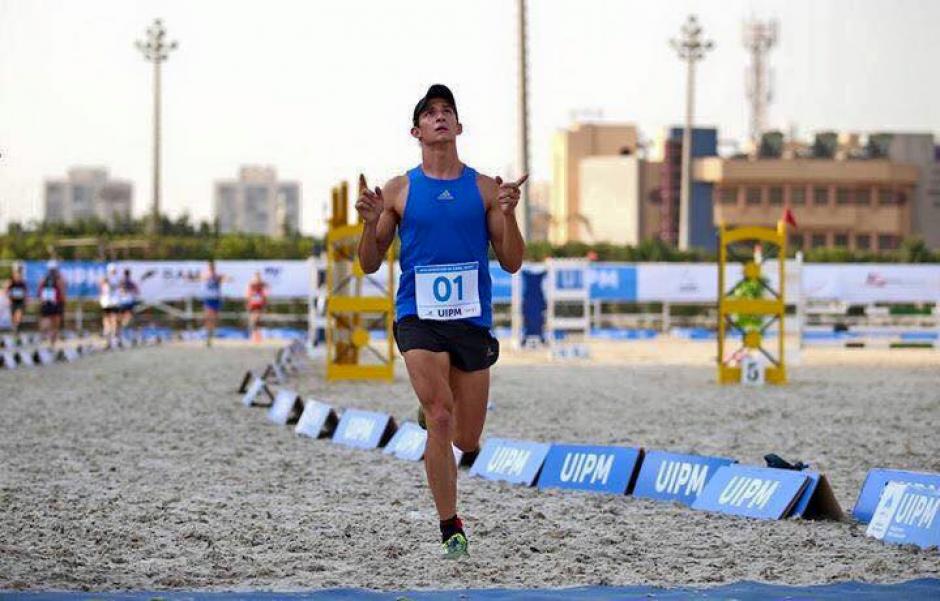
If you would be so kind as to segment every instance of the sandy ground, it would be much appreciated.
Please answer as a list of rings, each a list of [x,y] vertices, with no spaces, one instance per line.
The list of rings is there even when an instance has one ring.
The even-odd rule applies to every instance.
[[[681,506],[631,498],[523,488],[460,476],[461,506],[471,540],[471,559],[455,563],[436,559],[438,531],[422,465],[295,436],[291,430],[267,424],[262,410],[243,407],[234,391],[244,370],[259,367],[273,356],[275,346],[219,345],[210,351],[194,342],[84,358],[75,364],[0,373],[0,589],[241,589],[543,587],[608,584],[705,585],[746,579],[789,584],[855,580],[885,582],[940,575],[940,553],[888,546],[864,536],[864,526],[796,520],[765,522],[696,512]],[[714,385],[713,344],[656,341],[594,344],[594,360],[548,363],[539,356],[506,354],[494,370],[488,434],[532,440],[630,444],[647,448],[724,455],[757,464],[767,451],[813,463],[829,476],[842,507],[850,511],[868,468],[880,466],[940,472],[940,352],[928,350],[809,350],[788,386],[750,389]],[[324,384],[321,366],[312,366],[291,383],[299,392],[340,406],[382,410],[410,420],[416,404],[403,372],[390,384]]]

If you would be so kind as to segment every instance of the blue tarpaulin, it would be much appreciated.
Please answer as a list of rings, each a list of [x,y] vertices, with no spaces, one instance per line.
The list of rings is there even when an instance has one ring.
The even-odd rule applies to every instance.
[[[644,586],[620,587],[586,587],[555,589],[476,589],[437,591],[405,591],[393,592],[366,591],[359,589],[333,589],[317,591],[284,593],[243,591],[239,592],[188,592],[176,591],[83,593],[67,592],[26,592],[0,591],[0,600],[23,601],[236,601],[355,601],[574,601],[647,600],[673,601],[696,599],[715,601],[761,601],[778,599],[835,601],[850,598],[854,601],[929,599],[940,599],[940,579],[919,579],[895,584],[870,584],[850,582],[807,586],[787,586],[748,582],[742,582],[710,588],[664,588]]]

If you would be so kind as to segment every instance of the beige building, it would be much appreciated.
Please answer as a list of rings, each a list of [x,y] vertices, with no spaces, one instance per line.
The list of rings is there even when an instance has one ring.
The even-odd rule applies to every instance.
[[[638,137],[636,126],[629,124],[603,124],[579,123],[568,129],[556,132],[553,138],[552,149],[551,224],[549,230],[549,239],[554,244],[563,244],[569,241],[587,240],[588,232],[585,226],[587,217],[582,214],[580,177],[581,161],[589,157],[631,155],[636,154]]]
[[[714,224],[772,226],[781,218],[784,206],[790,205],[799,226],[791,235],[791,245],[805,249],[824,247],[878,252],[896,249],[905,237],[921,236],[931,248],[940,248],[940,154],[931,134],[871,134],[820,132],[811,143],[785,139],[779,132],[768,132],[751,154],[732,158],[702,155],[714,152],[715,129],[705,128],[693,132],[693,152],[702,152],[693,162],[693,202],[690,226],[698,235],[701,248],[714,237]],[[674,240],[679,191],[679,129],[668,130],[640,156],[637,152],[637,129],[630,124],[577,124],[556,134],[553,140],[553,176],[547,220],[549,240],[554,244],[576,241],[635,245],[650,239]]]
[[[837,247],[859,250],[882,251],[896,249],[901,240],[912,233],[912,206],[920,173],[918,166],[882,159],[865,159],[849,160],[802,158],[725,159],[716,157],[695,160],[694,171],[697,180],[713,183],[714,221],[731,226],[750,225],[773,226],[781,217],[785,205],[790,206],[799,227],[790,236],[790,245],[800,248]]]
[[[931,134],[903,133],[880,134],[887,143],[887,156],[897,162],[915,165],[919,168],[919,175],[915,192],[911,202],[912,233],[921,238],[933,249],[940,249],[940,149],[935,144],[935,137]]]
[[[66,179],[46,180],[44,188],[44,221],[49,222],[73,223],[78,221],[96,219],[111,225],[120,220],[127,220],[131,218],[133,198],[133,187],[129,181],[110,179],[107,169],[82,167],[70,169]]]
[[[245,166],[239,170],[239,180],[220,181],[215,183],[214,204],[215,215],[220,233],[246,233],[279,236],[298,231],[300,224],[300,183],[279,181],[275,169],[271,167]]]
[[[643,171],[641,159],[633,156],[596,156],[586,158],[580,161],[578,195],[579,201],[578,224],[582,242],[605,242],[622,245],[637,245],[643,236],[640,209]]]

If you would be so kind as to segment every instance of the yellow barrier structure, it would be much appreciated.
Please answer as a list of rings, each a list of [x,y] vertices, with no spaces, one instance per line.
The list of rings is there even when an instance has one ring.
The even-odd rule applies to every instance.
[[[737,383],[741,382],[741,367],[731,365],[743,351],[761,353],[769,362],[764,371],[765,382],[784,385],[787,380],[784,348],[785,344],[785,331],[784,324],[786,308],[785,298],[786,228],[785,223],[780,221],[776,229],[760,227],[741,227],[730,229],[721,224],[719,228],[718,283],[718,370],[717,379],[720,384]],[[749,242],[772,245],[777,250],[775,258],[778,271],[778,290],[774,290],[762,275],[762,269],[765,258],[762,252],[755,252],[753,257],[743,260],[743,278],[736,282],[731,289],[726,288],[726,269],[729,257],[737,259],[732,244]],[[777,351],[775,356],[763,346],[764,334],[773,324],[777,324]],[[730,354],[726,354],[726,335],[730,329],[742,334],[742,345]],[[742,298],[739,291],[746,285],[749,289],[769,293],[770,298]],[[742,316],[755,316],[760,318],[760,328],[744,328],[739,322]]]
[[[349,380],[392,380],[394,375],[394,343],[392,327],[394,318],[394,291],[393,248],[389,247],[387,277],[384,283],[377,277],[364,273],[359,263],[357,253],[359,239],[363,230],[363,223],[348,224],[348,184],[344,181],[332,190],[332,211],[326,239],[327,263],[326,341],[327,345],[326,368],[326,381]],[[372,343],[370,333],[374,329],[385,329],[386,339],[379,346]],[[381,295],[362,295],[366,284],[381,291]]]

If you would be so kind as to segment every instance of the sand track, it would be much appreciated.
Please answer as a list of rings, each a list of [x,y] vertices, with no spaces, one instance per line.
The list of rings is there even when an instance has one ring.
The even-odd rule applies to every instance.
[[[191,343],[89,357],[70,365],[0,373],[0,588],[67,589],[306,589],[337,586],[387,588],[539,587],[596,584],[704,585],[746,579],[795,584],[849,580],[885,582],[940,575],[939,553],[887,546],[865,537],[863,527],[849,523],[763,522],[695,512],[683,507],[637,499],[529,489],[480,481],[460,474],[461,508],[470,530],[472,558],[457,565],[436,560],[436,524],[421,465],[297,437],[290,430],[266,424],[262,410],[242,407],[234,391],[245,368],[257,368],[272,357],[275,348],[222,345],[210,351]],[[699,342],[598,343],[594,361],[549,364],[508,352],[494,371],[488,434],[545,441],[635,444],[646,448],[723,455],[756,464],[767,451],[814,463],[828,475],[843,509],[851,509],[867,469],[877,465],[939,472],[940,354],[935,351],[810,350],[789,387],[752,390],[716,386],[709,362],[714,347]],[[382,410],[410,420],[416,403],[402,373],[392,385],[322,383],[321,370],[311,369],[292,383],[302,394],[339,405]]]

